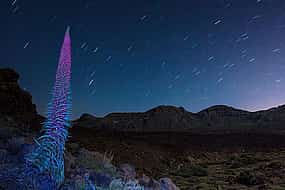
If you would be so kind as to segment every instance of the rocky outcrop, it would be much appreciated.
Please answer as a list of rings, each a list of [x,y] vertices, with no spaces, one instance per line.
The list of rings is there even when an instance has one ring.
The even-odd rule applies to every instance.
[[[165,130],[186,129],[192,127],[197,127],[201,125],[197,117],[193,114],[187,111],[183,108],[178,108],[171,106],[160,106],[143,113],[116,113],[107,115],[104,119],[108,121],[108,125],[109,123],[114,128],[134,130],[144,130],[148,131],[153,130]]]
[[[284,128],[285,126],[285,105],[284,105],[264,111],[257,112],[256,114],[260,115],[259,116],[258,125],[262,127],[267,127]]]
[[[102,118],[98,118],[90,114],[85,114],[87,113],[83,114],[80,118],[75,121],[71,122],[74,124],[72,125],[76,125],[78,124],[86,126],[87,128],[90,127],[92,128],[95,124],[96,126],[100,126],[104,125],[100,122],[102,122]]]
[[[36,107],[32,102],[32,96],[26,91],[20,88],[18,82],[19,78],[19,74],[14,71],[15,70],[9,69],[0,69],[0,115],[12,118],[20,123],[25,126],[31,126],[31,128],[39,128],[40,122],[44,119],[37,114]]]
[[[85,114],[79,119],[74,122],[74,126],[78,126],[92,128],[98,128],[122,130],[133,131],[176,131],[187,130],[195,128],[226,128],[231,129],[238,128],[261,127],[283,127],[285,123],[285,106],[282,106],[263,111],[253,112],[246,111],[223,105],[216,105],[208,108],[197,113],[193,113],[186,111],[183,107],[165,106],[159,106],[148,111],[135,113],[111,113],[102,118],[98,118],[87,114]]]
[[[221,128],[228,127],[249,127],[257,125],[257,123],[261,116],[262,115],[258,113],[254,113],[238,109],[236,109],[232,107],[221,105],[216,105],[218,106],[213,106],[204,110],[200,111],[198,114],[201,119],[206,122],[207,126],[210,127],[223,127]]]
[[[179,108],[172,106],[160,106],[146,112],[140,113],[113,113],[109,114],[103,118],[99,118],[88,116],[85,114],[74,122],[74,126],[93,127],[99,128],[120,130],[143,131],[170,131],[180,129],[188,129],[194,127],[200,127],[204,126],[204,122],[199,119],[198,115],[188,112],[183,108]]]

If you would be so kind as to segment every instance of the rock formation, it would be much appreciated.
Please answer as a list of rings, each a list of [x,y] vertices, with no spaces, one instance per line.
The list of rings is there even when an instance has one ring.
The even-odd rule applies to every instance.
[[[73,122],[74,126],[93,128],[98,128],[133,131],[176,131],[187,130],[195,128],[218,128],[222,129],[226,128],[231,129],[238,128],[261,127],[282,127],[285,123],[285,106],[282,106],[263,111],[252,112],[246,111],[223,105],[216,105],[208,108],[197,113],[188,112],[184,108],[180,107],[180,108],[172,106],[159,106],[148,111],[135,113],[111,113],[101,118],[95,117],[89,114],[85,114],[77,120]]]
[[[26,91],[20,88],[18,82],[19,78],[19,74],[13,70],[8,68],[6,69],[0,69],[0,115],[11,118],[15,120],[22,125],[18,127],[27,127],[39,129],[40,128],[40,124],[44,117],[39,116],[37,113],[35,104],[32,103],[32,96]]]

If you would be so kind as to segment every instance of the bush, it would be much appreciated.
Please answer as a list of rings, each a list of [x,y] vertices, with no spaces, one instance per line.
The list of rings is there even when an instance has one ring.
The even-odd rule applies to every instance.
[[[192,165],[189,167],[185,166],[178,170],[179,171],[174,174],[177,175],[184,177],[188,177],[195,176],[201,177],[208,176],[208,172],[207,168],[203,167],[200,165]]]
[[[236,179],[237,183],[248,186],[252,186],[262,184],[263,182],[263,180],[250,172],[251,171],[242,171],[237,177]]]
[[[144,187],[139,185],[137,181],[135,180],[130,180],[125,182],[121,179],[116,179],[112,181],[109,188],[111,190],[144,190]]]
[[[76,164],[80,167],[87,168],[85,169],[95,170],[96,172],[108,174],[111,176],[117,176],[116,169],[111,163],[112,159],[106,157],[108,156],[104,155],[103,155],[97,152],[92,152],[82,148],[80,150],[78,154],[78,158],[76,160]]]

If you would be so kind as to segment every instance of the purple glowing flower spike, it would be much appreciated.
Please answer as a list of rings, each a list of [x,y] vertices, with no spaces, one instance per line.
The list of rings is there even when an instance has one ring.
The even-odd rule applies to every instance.
[[[26,164],[29,171],[30,171],[28,175],[35,176],[39,174],[42,175],[46,175],[50,176],[51,183],[55,184],[55,186],[59,186],[63,182],[64,178],[64,151],[65,143],[67,139],[68,135],[68,127],[70,126],[71,104],[71,87],[70,83],[71,77],[71,48],[70,31],[69,26],[66,31],[63,44],[61,50],[60,57],[58,65],[54,87],[52,93],[52,97],[51,101],[48,106],[47,118],[45,122],[42,130],[43,134],[36,140],[37,146],[34,151],[30,154],[26,156]]]

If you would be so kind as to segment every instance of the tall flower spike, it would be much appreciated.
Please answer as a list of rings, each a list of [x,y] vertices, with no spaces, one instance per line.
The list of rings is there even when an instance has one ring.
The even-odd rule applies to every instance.
[[[71,78],[71,49],[70,28],[68,27],[66,31],[62,47],[61,49],[59,61],[57,69],[56,78],[54,86],[52,93],[52,97],[50,102],[48,105],[47,118],[44,124],[42,131],[42,135],[36,140],[35,139],[37,145],[34,151],[30,154],[26,156],[26,161],[27,167],[33,174],[35,170],[36,171],[42,174],[48,174],[55,185],[58,186],[63,182],[64,178],[64,151],[65,143],[67,139],[68,135],[68,129],[70,126],[71,104],[71,86],[70,82]]]

